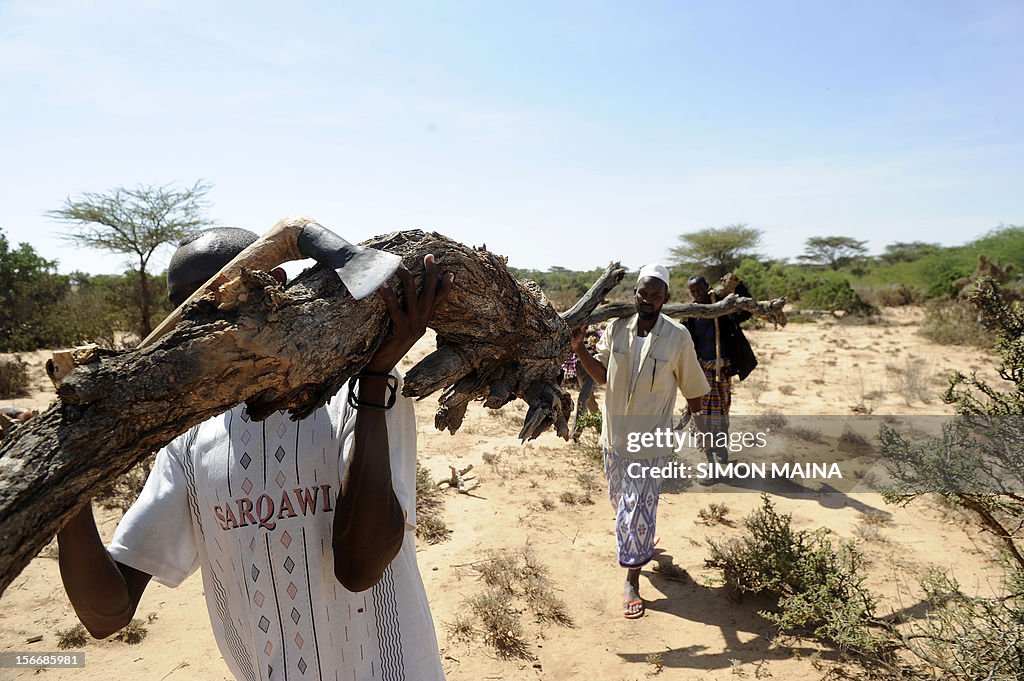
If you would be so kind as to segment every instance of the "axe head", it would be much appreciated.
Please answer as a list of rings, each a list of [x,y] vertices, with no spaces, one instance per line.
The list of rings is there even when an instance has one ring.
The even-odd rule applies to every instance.
[[[355,300],[361,300],[376,290],[395,273],[402,261],[400,256],[375,249],[352,244],[314,222],[304,226],[298,240],[298,246],[301,253],[316,260],[322,264],[333,268]]]
[[[352,244],[347,244],[348,250],[348,256],[344,263],[334,269],[354,299],[359,301],[375,291],[395,273],[402,261],[400,256],[383,251]]]

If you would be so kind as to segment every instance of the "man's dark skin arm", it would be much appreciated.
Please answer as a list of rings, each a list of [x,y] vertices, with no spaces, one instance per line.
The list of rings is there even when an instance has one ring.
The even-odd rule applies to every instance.
[[[143,592],[151,579],[151,575],[114,561],[100,538],[93,516],[90,502],[84,505],[57,534],[60,574],[70,601],[81,622],[94,638],[106,638],[126,626],[134,616]]]
[[[392,489],[386,421],[383,412],[361,409],[357,415],[353,458],[337,505],[332,538],[335,555],[335,574],[344,586],[354,592],[374,585],[400,548],[404,537],[404,516]],[[115,561],[110,555],[99,535],[90,504],[85,504],[58,533],[59,563],[62,580],[70,601],[80,620],[94,638],[105,638],[125,627],[134,615],[151,575]],[[385,285],[380,291],[392,317],[392,331],[366,367],[366,371],[385,373],[390,371],[425,331],[426,322],[451,290],[452,275],[445,275],[439,286],[433,256],[426,256],[426,283],[423,294],[417,297],[412,275],[404,268],[398,272],[406,295],[405,310],[401,309],[396,294]],[[386,378],[362,379],[359,391],[361,399],[380,404],[385,400]]]
[[[333,528],[334,571],[337,579],[348,591],[359,592],[374,586],[401,548],[405,533],[405,516],[393,489],[385,411],[360,407],[356,419],[354,448],[338,501]],[[424,257],[424,290],[417,296],[412,274],[403,267],[398,272],[405,295],[404,306],[400,305],[396,295],[388,286],[382,287],[381,292],[391,316],[392,331],[363,371],[387,375],[423,334],[435,309],[450,293],[453,279],[450,273],[439,280],[433,255]],[[358,379],[358,396],[360,400],[380,404],[385,403],[387,379],[382,376]]]
[[[581,364],[586,371],[597,384],[604,385],[607,381],[607,368],[596,359],[588,350],[585,343],[586,325],[572,329],[571,346],[579,359]]]

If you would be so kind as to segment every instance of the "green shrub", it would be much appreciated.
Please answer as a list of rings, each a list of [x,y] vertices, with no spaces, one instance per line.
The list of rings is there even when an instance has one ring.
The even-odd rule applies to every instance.
[[[869,316],[878,312],[875,308],[863,300],[846,280],[835,280],[820,283],[801,295],[800,306],[805,309],[815,309],[833,311],[843,310],[848,314],[862,316]]]
[[[602,448],[599,442],[602,428],[602,413],[598,412],[587,412],[579,415],[576,425],[577,431],[573,447],[584,456],[586,460],[598,465],[603,465],[604,458]]]
[[[931,609],[927,618],[913,623],[913,636],[908,638],[911,651],[943,671],[943,678],[971,681],[978,679],[994,681],[1018,681],[1024,678],[1024,572],[1012,568],[1002,589],[1011,596],[1004,598],[973,597],[964,594],[956,580],[943,572],[933,569],[922,578],[921,585]]]
[[[762,495],[762,506],[743,520],[747,535],[721,544],[709,539],[710,556],[706,561],[707,566],[721,569],[726,585],[738,593],[765,594],[778,598],[776,609],[758,613],[779,626],[781,630],[808,634],[848,650],[868,655],[886,657],[892,648],[891,640],[871,631],[876,600],[863,585],[863,558],[852,543],[841,544],[837,551],[828,539],[828,530],[807,531],[793,529],[790,515],[777,512],[767,495]]]
[[[982,279],[976,283],[968,297],[980,315],[982,325],[996,333],[995,348],[1001,358],[999,374],[1004,383],[997,386],[957,371],[941,399],[954,407],[958,417],[943,425],[942,434],[914,444],[884,423],[879,432],[880,452],[893,483],[884,495],[887,501],[906,505],[934,490],[952,506],[966,511],[978,529],[993,538],[987,559],[1004,564],[1003,592],[985,598],[966,596],[951,577],[934,572],[922,582],[933,608],[927,619],[913,623],[918,632],[908,640],[910,650],[944,673],[942,677],[966,681],[980,678],[1004,681],[1024,678],[1024,499],[1019,491],[1024,487],[1024,358],[1024,307],[1019,302],[1007,303],[994,279]]]
[[[805,272],[811,272],[805,268],[799,269],[793,266],[777,262],[763,263],[756,260],[748,259],[741,262],[734,272],[746,285],[756,299],[771,299],[785,296],[788,300],[793,301],[799,300],[802,293],[812,287],[818,279],[809,278]]]

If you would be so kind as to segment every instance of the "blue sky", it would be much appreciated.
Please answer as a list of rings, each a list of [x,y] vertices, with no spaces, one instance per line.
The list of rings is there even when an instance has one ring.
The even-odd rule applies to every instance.
[[[212,220],[262,231],[286,214],[309,214],[352,241],[408,227],[430,229],[508,256],[513,266],[593,268],[616,258],[631,268],[663,258],[682,232],[740,222],[765,230],[764,252],[772,257],[796,256],[809,236],[846,235],[868,240],[873,252],[898,239],[960,244],[1001,224],[1024,224],[1024,2],[974,2],[352,3],[0,1],[0,226],[12,242],[27,241],[64,271],[113,272],[123,270],[124,258],[71,247],[57,237],[66,228],[42,215],[82,192],[101,192],[122,185],[211,182]]]

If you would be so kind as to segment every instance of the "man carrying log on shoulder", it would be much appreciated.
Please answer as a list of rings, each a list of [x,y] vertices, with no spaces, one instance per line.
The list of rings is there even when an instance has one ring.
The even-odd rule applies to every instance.
[[[248,681],[295,678],[374,678],[443,680],[434,628],[416,560],[414,548],[416,431],[412,400],[401,396],[401,376],[394,367],[423,333],[430,318],[452,289],[452,275],[439,276],[432,256],[427,255],[423,291],[417,295],[413,275],[400,267],[404,306],[387,284],[379,289],[391,316],[391,330],[362,372],[325,405],[300,422],[279,411],[260,422],[251,421],[243,404],[194,427],[160,451],[141,495],[119,524],[110,547],[103,546],[88,503],[58,533],[60,570],[65,589],[82,623],[97,639],[109,636],[129,623],[151,578],[173,588],[199,568],[215,637],[228,667],[237,678]],[[182,242],[167,269],[171,302],[180,304],[258,236],[235,228],[214,228]],[[284,271],[271,273],[283,283]]]
[[[728,442],[729,421],[732,393],[732,376],[737,375],[741,381],[757,366],[757,360],[739,324],[753,316],[749,311],[741,311],[715,318],[688,317],[683,323],[692,337],[698,359],[710,386],[710,391],[702,398],[700,408],[705,415],[706,432],[712,434],[718,442],[720,433],[724,433]],[[688,279],[688,287],[695,303],[710,304],[716,302],[719,296],[711,289],[703,276],[697,275]],[[709,463],[728,463],[729,448],[719,446],[707,449],[706,453]],[[737,279],[733,279],[735,293],[742,297],[752,297],[747,287]],[[714,475],[700,479],[702,486],[715,483]]]
[[[641,268],[634,293],[637,314],[612,320],[597,345],[596,356],[589,353],[585,344],[585,327],[574,329],[571,343],[581,365],[598,384],[607,384],[602,417],[602,444],[611,501],[616,510],[616,539],[619,564],[627,570],[622,615],[630,620],[644,616],[644,604],[639,592],[640,569],[654,557],[656,518],[662,478],[648,475],[649,469],[667,466],[673,448],[671,442],[649,445],[654,435],[671,431],[677,391],[682,393],[700,429],[702,398],[710,389],[698,361],[689,332],[682,326],[660,313],[669,298],[669,273],[663,265],[653,264]]]

